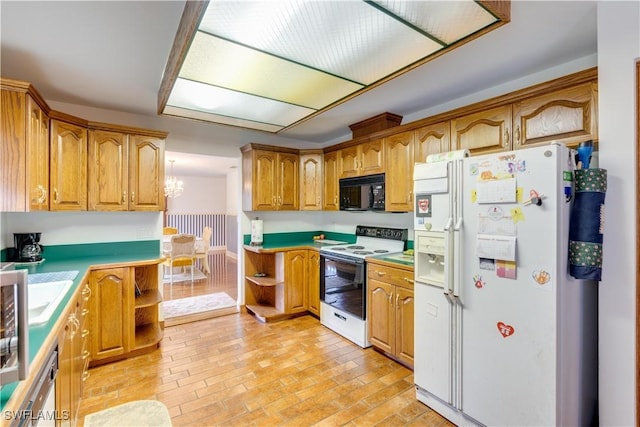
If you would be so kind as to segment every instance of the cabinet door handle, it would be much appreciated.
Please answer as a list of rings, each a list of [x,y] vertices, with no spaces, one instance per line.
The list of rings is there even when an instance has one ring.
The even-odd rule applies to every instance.
[[[87,298],[90,297],[92,292],[91,291],[90,287],[87,285],[85,285],[85,287],[82,292],[82,295]]]
[[[276,201],[276,197],[275,194],[272,198],[272,203],[275,207],[276,203],[277,205]]]
[[[509,144],[510,136],[508,129],[505,129],[504,136],[505,140],[504,145],[506,148]]]
[[[403,278],[404,280],[405,281],[412,284],[414,283],[414,280],[410,278],[406,277]]]
[[[135,192],[132,191],[131,194],[131,203],[134,203],[135,201]]]
[[[127,203],[126,202],[126,191],[123,191],[122,195],[121,204]]]
[[[37,203],[40,204],[41,204],[45,203],[47,196],[47,192],[43,185],[38,184],[40,185],[37,185],[37,189],[40,194],[40,195],[37,199]]]
[[[59,203],[59,193],[57,189],[58,188],[54,188],[54,203],[57,204]]]
[[[514,136],[514,140],[517,146],[521,144],[521,140],[520,127],[521,126],[517,125],[515,131]]]
[[[376,274],[380,277],[384,276],[387,274],[384,272],[380,271],[376,271]]]
[[[396,297],[395,305],[397,310],[400,309],[399,298],[399,294],[397,294]]]

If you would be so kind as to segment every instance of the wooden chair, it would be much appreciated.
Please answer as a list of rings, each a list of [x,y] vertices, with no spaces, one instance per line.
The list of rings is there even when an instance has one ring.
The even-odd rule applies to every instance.
[[[210,268],[208,258],[208,254],[210,247],[210,241],[212,233],[212,227],[204,227],[202,237],[202,247],[199,247],[196,253],[196,258],[201,260],[204,272],[208,274],[210,272]]]
[[[178,229],[173,227],[164,227],[163,230],[163,235],[173,235],[178,234]]]
[[[194,265],[196,257],[195,252],[195,236],[188,234],[176,234],[171,237],[171,250],[168,258],[163,263],[165,267],[169,267],[170,271],[170,284],[173,285],[173,271],[174,267],[185,267],[190,266],[191,274],[191,285],[194,281]]]

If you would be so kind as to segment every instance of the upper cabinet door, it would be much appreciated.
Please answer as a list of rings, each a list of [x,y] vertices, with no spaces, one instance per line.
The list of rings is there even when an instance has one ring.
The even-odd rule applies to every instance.
[[[253,177],[252,184],[252,210],[276,210],[277,206],[277,183],[276,179],[277,169],[277,153],[272,151],[258,150],[253,150]]]
[[[314,153],[302,152],[300,156],[300,210],[322,210],[323,169],[323,161],[321,152]]]
[[[387,163],[385,179],[385,210],[396,212],[408,212],[413,211],[413,177],[414,155],[414,134],[412,130],[387,137],[385,141],[385,156]]]
[[[380,139],[360,144],[361,153],[360,162],[360,175],[367,175],[383,173],[385,172],[384,145],[384,139]]]
[[[130,135],[128,152],[129,156],[129,189],[128,196],[129,210],[142,211],[159,211],[164,210],[165,203],[163,186],[164,182],[164,148],[165,140],[161,138],[139,135]]]
[[[339,178],[345,178],[357,176],[359,175],[360,146],[352,146],[344,148],[339,151],[339,169],[340,173]]]
[[[450,133],[451,125],[449,121],[446,121],[422,127],[414,131],[414,144],[415,162],[425,162],[428,155],[450,151]]]
[[[277,157],[278,159],[278,183],[277,206],[277,210],[299,210],[299,157],[297,154],[283,153],[278,153]]]
[[[88,184],[89,210],[116,211],[128,211],[128,179],[127,146],[128,139],[127,135],[121,132],[98,130],[89,130],[89,155],[88,171],[89,177]]]
[[[524,100],[514,105],[514,148],[523,148],[543,144],[547,144],[552,141],[560,141],[571,147],[575,147],[581,142],[590,140],[597,141],[598,137],[597,114],[597,99],[598,95],[596,83],[587,83],[570,88]]]
[[[51,120],[51,164],[50,182],[51,188],[50,210],[61,211],[76,211],[87,210],[87,128],[57,120]]]
[[[29,123],[27,139],[27,164],[29,195],[29,205],[30,211],[49,211],[49,119],[46,114],[30,96],[27,96],[27,106],[29,113]]]
[[[468,149],[471,154],[483,154],[511,150],[512,116],[512,106],[509,104],[453,119],[451,123],[452,150]]]
[[[324,176],[323,209],[326,210],[339,210],[339,191],[338,151],[333,151],[324,154]]]

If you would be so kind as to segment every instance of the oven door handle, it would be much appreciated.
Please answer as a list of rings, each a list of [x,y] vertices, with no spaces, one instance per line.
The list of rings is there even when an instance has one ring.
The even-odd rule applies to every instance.
[[[365,259],[346,257],[342,257],[338,255],[323,253],[321,250],[320,255],[326,259],[334,261],[350,263],[355,264],[365,264]]]

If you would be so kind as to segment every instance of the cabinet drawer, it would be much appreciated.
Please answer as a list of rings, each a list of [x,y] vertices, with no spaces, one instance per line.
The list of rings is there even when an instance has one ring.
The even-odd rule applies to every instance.
[[[395,285],[407,288],[413,289],[414,277],[413,272],[369,263],[368,266],[368,277],[372,279]]]

